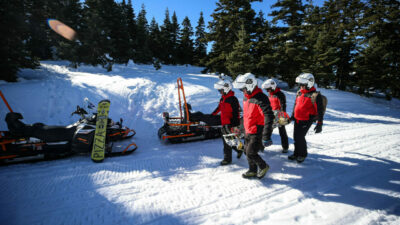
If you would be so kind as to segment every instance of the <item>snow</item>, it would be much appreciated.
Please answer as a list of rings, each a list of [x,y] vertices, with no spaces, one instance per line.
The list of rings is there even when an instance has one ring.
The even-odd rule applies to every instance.
[[[220,94],[212,87],[219,77],[201,73],[202,68],[187,66],[164,66],[159,70],[155,70],[152,65],[115,65],[110,73],[99,67],[82,66],[77,69],[67,68],[68,62],[56,61],[44,61],[39,70],[21,70],[18,83],[0,82],[0,88],[14,111],[22,113],[25,123],[40,122],[51,125],[67,125],[77,120],[77,116],[70,117],[77,104],[82,106],[86,97],[94,103],[106,98],[111,100],[110,117],[115,120],[124,119],[124,124],[136,130],[137,134],[132,140],[140,147],[134,154],[125,157],[107,158],[100,164],[92,163],[89,155],[79,155],[60,160],[18,164],[0,167],[0,218],[4,224],[194,224],[400,224],[400,104],[397,98],[390,102],[381,99],[365,98],[351,93],[334,90],[318,89],[329,98],[322,134],[315,134],[312,127],[307,136],[309,155],[304,163],[299,164],[287,160],[288,154],[281,153],[280,139],[277,129],[273,134],[273,145],[260,154],[270,166],[270,170],[262,180],[245,180],[240,176],[248,167],[246,158],[236,159],[233,153],[233,164],[225,167],[218,166],[222,156],[222,140],[218,139],[180,144],[163,144],[158,140],[157,131],[163,122],[161,116],[164,111],[179,115],[176,81],[177,77],[182,77],[187,99],[195,111],[210,113],[218,104]],[[284,91],[288,101],[288,112],[292,111],[295,91]],[[293,150],[293,124],[286,126],[290,142],[289,155]],[[8,109],[0,102],[0,118],[5,118]],[[1,130],[7,130],[4,120],[0,125]],[[240,102],[244,96],[236,90]]]

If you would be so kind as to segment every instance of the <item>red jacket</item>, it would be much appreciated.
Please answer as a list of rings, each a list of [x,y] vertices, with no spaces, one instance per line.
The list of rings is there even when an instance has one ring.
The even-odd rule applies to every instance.
[[[280,88],[276,88],[275,91],[270,91],[269,94],[269,100],[273,111],[274,110],[279,110],[286,111],[286,98],[284,94],[282,93]]]
[[[234,95],[234,91],[229,91],[226,95],[222,95],[218,106],[211,115],[217,115],[220,111],[221,115],[221,125],[225,125],[238,126],[240,125],[240,116],[239,112],[240,110],[240,106],[238,100]]]
[[[251,95],[245,94],[245,98],[243,100],[243,114],[244,124],[245,130],[247,134],[258,134],[263,127],[262,135],[264,140],[270,140],[272,132],[272,124],[274,116],[268,97],[264,94],[260,88],[256,87]]]
[[[294,118],[297,120],[310,120],[311,118],[312,117],[317,115],[317,103],[312,104],[311,97],[312,93],[316,91],[315,87],[310,88],[312,89],[306,90],[301,90],[299,91],[295,101],[294,112]]]

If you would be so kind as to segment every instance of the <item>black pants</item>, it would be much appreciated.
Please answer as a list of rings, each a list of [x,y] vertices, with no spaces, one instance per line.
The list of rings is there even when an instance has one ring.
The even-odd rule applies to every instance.
[[[294,128],[294,147],[295,145],[294,151],[294,155],[297,156],[307,157],[307,143],[305,137],[312,124],[312,120],[307,120],[309,121],[295,121]]]
[[[279,129],[279,133],[281,138],[281,144],[283,149],[288,149],[289,145],[288,142],[288,138],[287,133],[285,127],[286,126],[282,126],[277,129]]]
[[[266,166],[266,162],[258,155],[258,151],[259,151],[262,145],[262,130],[261,128],[261,132],[257,132],[257,134],[246,134],[245,137],[245,151],[249,166],[249,171],[256,172],[257,172],[257,167],[263,170]]]

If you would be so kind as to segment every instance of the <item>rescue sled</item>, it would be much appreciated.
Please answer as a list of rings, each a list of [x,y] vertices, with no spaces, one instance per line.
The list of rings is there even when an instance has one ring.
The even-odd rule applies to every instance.
[[[284,111],[275,110],[273,111],[274,115],[273,128],[285,126],[290,123],[290,116]]]
[[[170,117],[169,112],[164,112],[162,116],[163,116],[164,123],[162,127],[158,131],[158,135],[160,139],[164,141],[168,141],[172,143],[179,143],[184,142],[201,140],[208,139],[217,138],[222,136],[221,127],[220,116],[215,116],[207,114],[204,114],[200,112],[192,113],[190,104],[187,103],[184,90],[182,79],[178,77],[177,82],[179,105],[179,110],[180,114],[176,117]]]
[[[10,111],[5,117],[9,131],[0,131],[0,163],[7,163],[45,159],[55,159],[68,156],[75,154],[90,153],[92,148],[94,134],[96,126],[96,114],[90,115],[82,108],[78,106],[76,111],[71,114],[79,114],[81,118],[75,123],[68,126],[49,126],[42,123],[26,124],[21,121],[23,118],[21,114],[12,111],[1,92],[0,94]],[[137,147],[135,143],[131,143],[125,147],[122,151],[113,151],[113,146],[114,142],[124,140],[133,137],[136,133],[134,130],[122,125],[122,119],[116,123],[108,118],[105,157],[120,156],[127,155],[135,151]]]

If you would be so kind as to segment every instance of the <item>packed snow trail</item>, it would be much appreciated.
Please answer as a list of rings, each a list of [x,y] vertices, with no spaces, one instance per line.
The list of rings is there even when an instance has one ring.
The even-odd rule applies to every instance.
[[[66,62],[43,62],[40,70],[22,70],[19,83],[0,83],[0,87],[14,111],[21,112],[26,123],[40,122],[52,125],[66,125],[78,119],[70,115],[77,105],[82,105],[85,96],[94,104],[103,99],[111,99],[110,117],[115,120],[124,119],[124,124],[136,130],[137,134],[133,139],[139,147],[135,153],[126,157],[106,158],[102,164],[92,163],[89,155],[80,155],[54,161],[19,164],[0,167],[0,216],[5,224],[205,224],[400,224],[400,102],[396,99],[391,102],[378,99],[370,99],[346,92],[321,89],[329,100],[322,133],[314,134],[312,126],[307,136],[309,155],[304,163],[299,164],[287,160],[288,154],[281,154],[279,131],[275,130],[272,137],[274,144],[260,154],[272,168],[262,180],[245,180],[240,176],[248,167],[244,154],[239,160],[234,152],[232,165],[222,167],[218,165],[222,158],[222,139],[179,144],[163,144],[158,140],[157,131],[162,124],[161,114],[165,111],[178,116],[178,104],[176,78],[182,77],[187,98],[195,110],[210,114],[217,106],[220,95],[212,88],[218,77],[214,75],[200,74],[201,68],[180,66],[165,66],[157,72],[152,66],[131,64],[127,66],[116,65],[110,74],[100,68],[92,67],[68,68]],[[285,91],[288,103],[288,112],[292,111],[295,91]],[[293,124],[286,126],[290,142],[289,155],[293,150]],[[3,104],[0,108],[0,117],[5,118],[8,109]],[[7,129],[5,122],[0,124],[1,131]],[[240,102],[244,96],[235,89]]]

